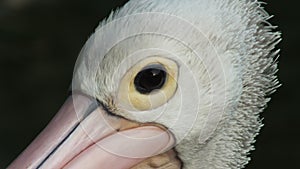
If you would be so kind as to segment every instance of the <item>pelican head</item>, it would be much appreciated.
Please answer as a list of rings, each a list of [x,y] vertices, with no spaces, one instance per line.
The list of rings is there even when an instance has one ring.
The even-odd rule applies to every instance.
[[[144,160],[166,152],[172,149],[182,163],[176,164],[177,168],[193,169],[206,168],[243,168],[249,161],[249,151],[253,150],[253,144],[262,124],[259,116],[269,100],[268,95],[274,92],[279,85],[276,77],[277,67],[276,58],[278,54],[274,47],[280,40],[280,33],[273,31],[274,27],[266,21],[270,18],[258,1],[238,0],[131,0],[122,8],[114,12],[105,20],[101,22],[99,26],[83,47],[75,66],[72,84],[72,94],[50,124],[24,152],[8,168],[100,168],[131,168]]]

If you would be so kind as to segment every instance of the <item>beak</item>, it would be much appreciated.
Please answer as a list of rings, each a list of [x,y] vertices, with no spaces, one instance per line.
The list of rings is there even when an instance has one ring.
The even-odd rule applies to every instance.
[[[67,100],[57,114],[43,131],[39,135],[7,169],[25,168],[36,169],[42,168],[45,169],[58,169],[62,168],[83,169],[105,168],[116,169],[123,169],[130,168],[149,157],[163,153],[172,148],[175,143],[175,141],[171,133],[159,127],[143,125],[127,120],[123,118],[111,115],[106,108],[97,102],[97,100],[82,94],[73,94]]]

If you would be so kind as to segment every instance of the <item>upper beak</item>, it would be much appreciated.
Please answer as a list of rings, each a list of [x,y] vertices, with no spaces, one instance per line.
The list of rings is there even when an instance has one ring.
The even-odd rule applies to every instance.
[[[67,100],[60,110],[44,130],[39,135],[27,148],[7,169],[31,168],[36,169],[41,168],[52,169],[69,168],[88,169],[101,168],[120,169],[130,168],[147,158],[164,152],[170,149],[176,143],[171,133],[159,127],[143,125],[115,116],[109,114],[106,108],[101,105],[93,98],[80,94],[72,94]]]

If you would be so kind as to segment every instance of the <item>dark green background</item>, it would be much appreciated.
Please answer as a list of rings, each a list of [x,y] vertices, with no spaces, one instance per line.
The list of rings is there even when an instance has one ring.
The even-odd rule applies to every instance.
[[[0,112],[0,168],[5,168],[32,140],[43,128],[63,103],[68,94],[67,90],[71,82],[73,67],[79,51],[100,21],[113,9],[125,3],[125,0],[1,0],[0,5]],[[279,77],[283,85],[273,96],[270,105],[263,114],[265,126],[260,135],[256,144],[256,150],[252,154],[253,159],[247,168],[263,169],[268,168],[297,168],[300,155],[299,122],[300,118],[299,87],[300,78],[299,63],[299,46],[300,32],[299,5],[290,1],[270,1],[266,8],[270,13],[276,16],[270,21],[278,26],[283,33],[283,42],[278,46],[282,49],[279,67]]]

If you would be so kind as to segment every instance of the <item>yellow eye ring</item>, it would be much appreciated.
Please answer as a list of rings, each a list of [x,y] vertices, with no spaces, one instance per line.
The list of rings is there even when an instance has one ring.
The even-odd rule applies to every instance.
[[[149,57],[139,62],[129,69],[125,75],[122,79],[120,84],[117,99],[121,107],[131,110],[136,110],[143,111],[153,109],[158,107],[166,103],[175,93],[177,88],[178,66],[174,61],[167,58],[156,56],[152,56],[154,57]]]

